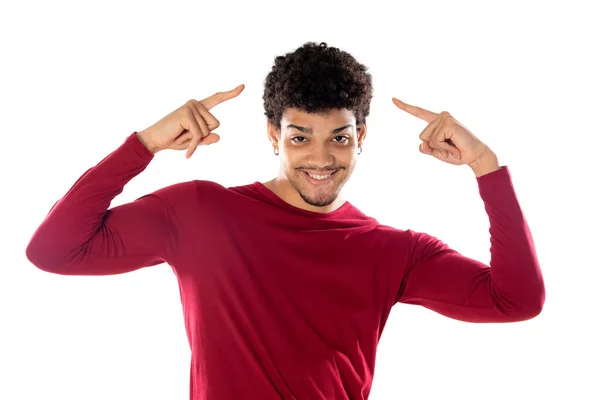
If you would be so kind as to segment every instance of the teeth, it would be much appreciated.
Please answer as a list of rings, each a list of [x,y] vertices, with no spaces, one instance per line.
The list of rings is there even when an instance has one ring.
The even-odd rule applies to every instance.
[[[325,175],[318,175],[310,174],[311,173],[307,174],[312,178],[318,180],[323,180],[328,178],[332,175],[331,174]]]

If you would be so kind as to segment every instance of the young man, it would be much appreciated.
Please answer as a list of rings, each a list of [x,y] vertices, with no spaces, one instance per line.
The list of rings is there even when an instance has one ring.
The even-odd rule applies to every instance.
[[[372,95],[371,75],[350,54],[325,44],[307,43],[295,51],[275,58],[275,63],[265,82],[264,101],[269,140],[282,163],[278,176],[271,181],[227,188],[213,182],[197,180],[171,185],[109,210],[110,202],[131,179],[143,171],[158,151],[165,149],[186,150],[189,158],[198,145],[210,145],[220,139],[213,131],[220,123],[208,111],[220,102],[239,96],[244,85],[199,101],[191,100],[147,129],[127,136],[122,145],[83,175],[54,206],[34,234],[27,248],[27,258],[39,268],[52,273],[70,275],[100,275],[117,274],[167,262],[178,278],[191,354],[190,399],[367,399],[372,383],[377,345],[392,307],[399,302],[424,306],[450,318],[474,322],[510,322],[531,319],[540,313],[545,299],[544,285],[530,232],[514,191],[507,166],[500,166],[494,153],[446,112],[438,114],[392,99],[401,109],[430,123],[421,134],[420,152],[455,165],[468,165],[473,171],[490,220],[491,244],[491,267],[464,256],[429,234],[381,225],[340,197],[340,191],[351,175],[367,134],[366,120]]]

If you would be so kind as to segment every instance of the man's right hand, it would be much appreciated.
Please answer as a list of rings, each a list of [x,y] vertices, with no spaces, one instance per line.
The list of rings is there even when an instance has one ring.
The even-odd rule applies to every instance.
[[[229,91],[217,93],[200,101],[192,100],[187,101],[184,105],[171,113],[150,127],[137,133],[138,138],[148,150],[155,154],[159,151],[165,149],[182,150],[187,149],[186,158],[190,158],[196,149],[198,145],[206,145],[215,143],[220,139],[219,134],[210,132],[220,126],[220,122],[208,111],[215,106],[238,95],[244,90],[244,85],[242,84]]]

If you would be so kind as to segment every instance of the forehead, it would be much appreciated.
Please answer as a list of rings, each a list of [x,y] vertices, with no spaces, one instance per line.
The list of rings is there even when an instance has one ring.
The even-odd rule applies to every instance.
[[[335,125],[340,126],[355,123],[355,117],[353,112],[347,109],[331,109],[317,113],[315,112],[311,113],[295,108],[287,108],[282,115],[282,119],[288,123],[290,123],[306,127],[318,125]]]

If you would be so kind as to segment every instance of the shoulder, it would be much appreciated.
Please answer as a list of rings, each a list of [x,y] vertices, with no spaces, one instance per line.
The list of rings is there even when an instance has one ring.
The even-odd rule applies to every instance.
[[[408,228],[404,229],[395,228],[390,226],[382,225],[378,225],[373,232],[379,241],[386,245],[390,250],[405,252],[417,258],[426,257],[439,252],[449,250],[448,245],[443,241],[437,237],[428,233]]]
[[[232,191],[217,182],[206,180],[190,180],[169,185],[155,191],[154,194],[171,203],[181,205],[187,203],[198,203],[198,201],[209,201],[226,195]]]
[[[449,246],[445,241],[431,234],[425,232],[409,229],[407,232],[407,248],[409,256],[409,265],[412,265],[438,255],[449,252],[456,253],[456,251]]]
[[[157,190],[153,193],[170,205],[181,210],[188,210],[192,209],[198,211],[208,208],[213,212],[219,209],[230,209],[238,206],[243,205],[245,199],[251,195],[251,185],[232,187],[227,187],[217,182],[206,180],[191,180],[170,185]]]
[[[411,231],[393,227],[386,225],[378,224],[374,230],[374,234],[382,240],[388,243],[391,243],[396,245],[400,242],[406,242],[408,239]]]

